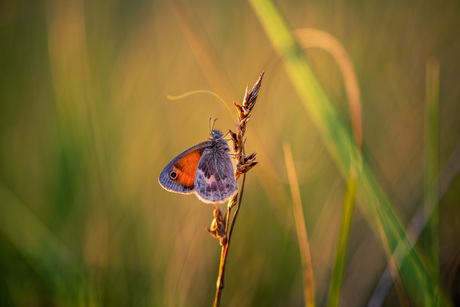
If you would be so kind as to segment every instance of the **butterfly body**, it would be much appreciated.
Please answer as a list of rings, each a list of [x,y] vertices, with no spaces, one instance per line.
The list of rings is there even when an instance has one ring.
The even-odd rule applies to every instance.
[[[229,156],[230,149],[227,143],[223,138],[222,132],[218,130],[211,130],[211,136],[208,140],[194,146],[180,154],[175,158],[164,168],[159,177],[159,182],[162,187],[169,191],[185,194],[195,193],[199,199],[204,202],[211,203],[222,202],[227,200],[237,192],[238,188],[236,181],[234,177],[233,166]]]

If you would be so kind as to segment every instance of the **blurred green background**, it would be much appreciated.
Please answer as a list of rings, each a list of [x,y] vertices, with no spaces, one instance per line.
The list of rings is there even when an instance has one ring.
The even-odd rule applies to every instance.
[[[259,164],[248,175],[243,203],[232,238],[222,302],[222,306],[302,306],[304,302],[301,267],[282,146],[288,142],[292,147],[310,242],[318,306],[326,303],[339,226],[345,183],[309,118],[283,68],[283,60],[276,55],[250,5],[243,1],[80,1],[3,1],[0,8],[0,306],[209,306],[213,303],[220,253],[220,244],[203,230],[212,220],[212,205],[202,204],[196,197],[168,193],[156,182],[161,169],[177,154],[208,137],[210,117],[217,118],[216,127],[224,131],[235,128],[236,112],[231,112],[213,96],[202,93],[171,101],[166,96],[207,89],[222,97],[231,109],[233,99],[241,103],[246,85],[252,86],[262,71],[266,72],[257,104],[248,125],[246,151],[257,151]],[[357,74],[363,105],[363,149],[404,226],[408,223],[423,201],[425,68],[428,60],[440,62],[440,115],[439,168],[453,170],[449,160],[460,144],[460,3],[456,1],[389,1],[279,1],[279,9],[294,29],[315,27],[336,37],[348,51]],[[353,220],[340,305],[357,306],[367,304],[388,262],[381,242],[357,207]],[[443,291],[455,299],[459,285],[460,211],[460,181],[455,171],[440,199],[439,222],[440,283]],[[343,120],[349,121],[342,77],[331,57],[321,49],[308,49],[306,55]],[[383,304],[390,306],[402,303],[392,287]],[[202,42],[193,35],[207,38]],[[210,49],[216,56],[207,56]]]

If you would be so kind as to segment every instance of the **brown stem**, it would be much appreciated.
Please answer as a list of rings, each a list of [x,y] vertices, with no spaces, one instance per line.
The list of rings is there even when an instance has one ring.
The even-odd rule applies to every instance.
[[[229,246],[233,229],[242,201],[242,198],[244,190],[245,179],[246,175],[243,174],[242,184],[236,209],[231,221],[230,228],[228,228],[229,217],[231,213],[231,206],[228,206],[227,219],[226,229],[227,233],[227,238],[226,243],[222,244],[221,251],[220,263],[219,268],[219,272],[216,284],[216,293],[213,307],[219,307],[220,303],[221,294],[224,287],[224,275]]]
[[[224,280],[224,274],[226,261],[227,257],[228,247],[229,247],[228,242],[222,246],[220,262],[219,273],[216,285],[216,294],[214,303],[213,307],[217,307],[220,305],[220,301],[222,290],[224,286],[223,282]]]
[[[242,184],[240,194],[239,192],[239,197],[238,204],[236,208],[235,212],[232,219],[231,226],[229,230],[227,244],[229,243],[231,235],[232,235],[233,227],[237,217],[242,201],[242,200],[244,189],[246,174],[243,174]]]

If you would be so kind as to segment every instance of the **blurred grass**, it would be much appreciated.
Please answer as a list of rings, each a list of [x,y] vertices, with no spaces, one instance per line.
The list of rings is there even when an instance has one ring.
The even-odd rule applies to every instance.
[[[376,224],[384,245],[389,250],[389,254],[398,248],[397,252],[392,255],[398,274],[401,278],[410,301],[418,305],[432,305],[441,301],[441,296],[438,292],[439,285],[436,280],[431,279],[422,261],[419,253],[412,248],[414,244],[407,236],[387,197],[376,180],[368,166],[367,161],[363,160],[355,142],[345,127],[339,119],[328,98],[313,74],[307,62],[301,53],[287,27],[286,22],[282,19],[274,5],[269,1],[252,1],[253,6],[271,41],[280,56],[285,58],[285,66],[289,76],[316,127],[319,131],[325,144],[342,174],[346,177],[346,172],[349,167],[357,171],[357,191],[363,210],[368,217],[371,225]],[[419,295],[421,290],[424,295]]]
[[[301,258],[303,277],[305,304],[306,307],[314,307],[316,302],[315,295],[314,275],[313,268],[311,261],[311,255],[305,221],[300,193],[292,155],[291,147],[287,144],[283,144],[283,150],[285,158],[286,168],[288,175],[291,192],[293,211],[300,254]]]
[[[439,224],[439,185],[438,181],[439,171],[439,81],[439,64],[434,58],[427,61],[426,69],[425,120],[424,124],[425,140],[425,166],[424,183],[425,199],[424,203],[425,209],[425,214],[429,220],[425,232],[425,242],[427,253],[427,265],[434,280],[439,281],[439,236],[438,232]]]
[[[260,163],[246,181],[245,203],[234,237],[222,306],[302,305],[304,301],[301,270],[281,143],[289,142],[292,148],[310,243],[318,305],[326,301],[345,186],[316,129],[306,117],[306,112],[273,50],[248,3],[192,2],[193,21],[201,27],[229,82],[232,94],[216,89],[190,49],[186,30],[169,2],[77,1],[64,2],[52,1],[3,1],[0,13],[0,142],[1,224],[0,241],[0,305],[23,306],[76,305],[199,306],[212,304],[220,249],[203,229],[211,222],[212,208],[202,204],[194,197],[167,193],[157,184],[157,176],[165,164],[178,153],[208,137],[208,117],[219,117],[217,129],[233,128],[233,120],[214,96],[197,95],[170,102],[165,97],[195,90],[213,90],[230,104],[232,99],[241,100],[246,84],[252,84],[263,69],[267,71],[259,100],[248,127],[247,151],[257,151]],[[460,142],[458,119],[460,90],[455,80],[460,70],[459,5],[456,1],[414,3],[408,2],[362,3],[338,2],[279,2],[279,8],[294,28],[316,27],[335,36],[344,44],[356,69],[363,100],[363,150],[403,225],[407,224],[424,194],[423,165],[424,72],[427,58],[436,57],[440,64],[439,103],[439,163],[442,168]],[[352,223],[340,305],[365,305],[387,262],[380,240],[369,231],[368,220],[357,209]],[[446,288],[444,276],[455,276],[450,266],[459,247],[459,178],[450,184],[444,197],[439,199],[439,273],[441,290]],[[348,125],[345,95],[340,73],[330,58],[319,50],[305,52],[327,95],[337,102],[337,116]],[[398,302],[393,288],[384,303],[391,306]],[[416,248],[425,249],[419,241]]]

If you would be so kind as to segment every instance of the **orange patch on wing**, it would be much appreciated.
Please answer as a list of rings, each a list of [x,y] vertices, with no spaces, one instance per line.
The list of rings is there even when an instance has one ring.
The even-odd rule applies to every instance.
[[[174,164],[174,169],[177,173],[177,177],[176,181],[186,188],[193,188],[194,186],[195,176],[198,164],[202,154],[202,150],[198,150],[190,153],[185,156]]]

